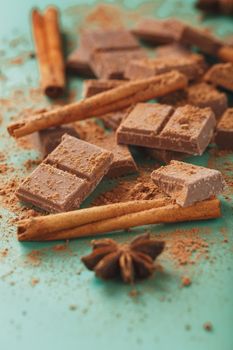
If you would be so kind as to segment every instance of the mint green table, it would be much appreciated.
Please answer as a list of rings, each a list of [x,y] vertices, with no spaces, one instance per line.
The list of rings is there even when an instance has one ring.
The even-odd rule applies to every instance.
[[[0,224],[0,349],[9,350],[96,349],[127,350],[131,349],[186,350],[233,350],[233,284],[232,213],[231,202],[223,199],[223,218],[209,222],[172,225],[165,227],[149,227],[154,233],[164,231],[169,235],[176,228],[186,229],[196,227],[200,229],[209,245],[211,260],[201,259],[196,265],[177,268],[165,255],[159,259],[164,268],[164,273],[160,273],[157,277],[140,283],[135,286],[139,294],[136,298],[128,295],[133,288],[117,282],[105,283],[97,279],[81,265],[79,257],[89,252],[89,238],[71,242],[68,249],[59,252],[52,249],[57,243],[38,244],[21,244],[17,242],[15,228],[9,220],[15,217],[13,213],[2,206]],[[34,6],[36,1],[31,0],[8,0],[0,3],[0,37],[1,41],[0,82],[1,98],[9,98],[15,89],[23,89],[26,95],[30,88],[38,86],[37,61],[28,59],[21,65],[10,65],[8,60],[33,49],[28,18],[30,9]],[[108,1],[109,4],[116,3],[127,10],[138,11],[136,16],[128,16],[131,23],[140,13],[163,17],[175,15],[195,24],[198,20],[198,14],[192,7],[192,1],[153,1],[146,3],[140,0]],[[36,151],[19,149],[14,140],[9,138],[5,129],[11,115],[23,108],[19,97],[15,101],[15,110],[6,112],[3,99],[1,108],[4,118],[0,133],[0,151],[6,154],[9,165],[13,164],[19,177],[25,176],[26,172],[23,165],[27,159],[37,159]],[[74,47],[77,24],[82,22],[84,15],[92,10],[96,2],[91,0],[55,0],[62,12],[62,24]],[[208,19],[205,24],[212,26],[218,35],[226,35],[233,32],[233,21],[229,18]],[[188,275],[192,280],[192,286],[180,289],[182,275]],[[218,159],[217,164],[218,168],[223,170],[224,163],[233,159],[229,154]],[[196,164],[206,165],[209,157],[208,153],[194,160]],[[117,234],[116,238],[120,240],[126,239],[135,232],[143,232],[143,228],[135,230],[130,234]],[[220,231],[223,226],[227,233],[229,242],[222,243],[223,237]],[[81,89],[77,78],[72,78],[69,86]],[[204,331],[203,324],[209,321],[213,326],[212,332]],[[42,9],[49,4],[49,0],[41,0],[37,2]],[[13,173],[0,174],[1,180],[9,180]],[[29,255],[32,250],[39,250],[39,255],[30,259]],[[16,36],[21,38],[18,43],[11,42]],[[4,257],[2,251],[8,247],[8,255]],[[209,233],[203,233],[209,227]]]

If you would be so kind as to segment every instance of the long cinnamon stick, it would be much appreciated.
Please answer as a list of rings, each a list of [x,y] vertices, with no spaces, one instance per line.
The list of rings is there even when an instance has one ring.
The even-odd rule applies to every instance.
[[[153,77],[123,84],[120,86],[110,90],[68,105],[40,114],[34,115],[30,118],[9,125],[8,132],[13,136],[17,138],[46,128],[98,116],[111,112],[125,108],[135,103],[149,100],[157,97],[162,96],[174,91],[185,88],[187,84],[187,79],[183,74],[173,71]]]
[[[233,47],[229,46],[224,46],[220,48],[217,55],[222,61],[229,62],[233,63]]]
[[[49,241],[52,240],[71,239],[96,235],[108,232],[110,232],[143,225],[163,223],[172,223],[186,221],[211,219],[221,217],[220,201],[217,199],[210,199],[205,201],[199,202],[192,206],[183,208],[177,205],[172,205],[172,204],[142,211],[119,216],[113,218],[101,220],[89,223],[70,229],[50,232],[44,235],[38,234],[28,239],[27,235],[19,235],[19,240]]]
[[[23,240],[25,239],[29,240],[35,237],[44,236],[55,231],[61,231],[59,230],[69,229],[89,223],[98,221],[140,211],[165,206],[169,200],[161,198],[162,199],[148,200],[139,200],[112,204],[94,207],[57,214],[45,216],[40,216],[22,220],[17,223],[17,227],[18,237]]]
[[[35,44],[41,79],[42,88],[45,94],[50,97],[57,97],[61,95],[64,91],[65,85],[65,71],[64,60],[62,52],[62,48],[61,37],[59,27],[59,19],[58,10],[53,7],[49,7],[45,12],[44,16],[35,9],[32,12],[32,25]]]

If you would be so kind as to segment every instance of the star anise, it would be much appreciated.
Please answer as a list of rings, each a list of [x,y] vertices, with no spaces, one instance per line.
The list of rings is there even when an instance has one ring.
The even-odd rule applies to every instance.
[[[93,270],[97,276],[103,279],[111,279],[119,276],[127,283],[132,283],[137,278],[145,278],[150,276],[154,272],[155,268],[154,261],[163,250],[165,245],[163,241],[158,241],[154,239],[153,240],[149,234],[144,234],[135,238],[129,243],[118,243],[112,239],[106,239],[94,240],[91,242],[93,249],[93,253],[81,258],[82,261],[89,270]]]

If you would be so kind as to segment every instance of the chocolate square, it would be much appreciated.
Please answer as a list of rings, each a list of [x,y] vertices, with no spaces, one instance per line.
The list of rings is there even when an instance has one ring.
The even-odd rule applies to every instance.
[[[223,88],[233,92],[233,64],[231,63],[221,63],[219,64],[213,65],[207,72],[205,75],[205,80]]]
[[[221,193],[224,187],[224,181],[220,172],[216,170],[177,161],[171,161],[169,165],[160,168],[152,172],[151,177],[155,184],[165,193],[177,202],[176,203],[184,207],[190,206],[196,202],[204,200]]]
[[[71,71],[85,77],[89,77],[91,78],[95,76],[91,68],[88,55],[85,50],[81,45],[80,47],[73,52],[68,56],[67,64],[67,68]]]
[[[105,127],[113,130],[117,130],[117,129],[122,121],[122,120],[126,119],[125,118],[128,114],[127,110],[120,110],[122,111],[118,111],[110,113],[109,113],[105,115],[100,118],[103,122]]]
[[[112,80],[98,79],[94,79],[92,80],[85,80],[83,83],[83,98],[91,97],[92,96],[105,91],[112,89],[121,85],[125,81],[113,79]]]
[[[215,140],[216,143],[220,149],[226,149],[233,150],[233,108],[229,108],[223,115],[218,124],[217,124]]]
[[[59,212],[68,211],[79,206],[89,190],[87,181],[67,172],[61,170],[47,164],[41,163],[24,181],[20,186],[16,194],[22,201],[28,202],[49,212]]]

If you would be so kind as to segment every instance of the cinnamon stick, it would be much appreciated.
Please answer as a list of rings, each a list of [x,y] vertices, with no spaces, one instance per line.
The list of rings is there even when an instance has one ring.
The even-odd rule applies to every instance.
[[[153,208],[164,206],[168,203],[168,199],[162,198],[161,199],[149,200],[139,200],[100,206],[68,212],[44,216],[33,217],[29,219],[20,220],[17,224],[17,229],[18,237],[22,240],[26,239],[29,240],[35,237],[43,236],[53,232],[72,228],[93,222],[128,214],[131,213]]]
[[[221,217],[220,201],[217,199],[209,199],[195,204],[189,207],[182,208],[176,204],[175,205],[171,204],[141,211],[120,215],[113,218],[105,219],[92,222],[69,229],[57,231],[55,230],[44,235],[36,234],[32,237],[25,235],[25,233],[18,236],[19,240],[50,241],[54,240],[69,239],[91,236],[114,231],[118,231],[120,230],[143,225],[165,223],[171,223],[196,220],[203,220]]]
[[[233,63],[233,47],[229,46],[224,46],[220,48],[217,55],[219,59],[223,60],[221,61],[229,62]]]
[[[40,14],[38,10],[34,9],[32,12],[32,26],[35,45],[41,79],[41,85],[43,90],[46,95],[53,98],[60,96],[64,92],[65,84],[65,69],[64,60],[62,52],[62,48],[61,37],[59,27],[59,17],[58,10],[53,7],[48,7],[44,15]]]
[[[98,116],[125,108],[136,103],[145,101],[162,96],[174,91],[185,88],[187,85],[187,78],[182,74],[176,71],[172,71],[157,76],[141,80],[133,81],[105,92],[99,94],[65,106],[43,113],[34,115],[30,118],[9,125],[8,130],[9,133],[16,138],[21,137],[46,128]]]

